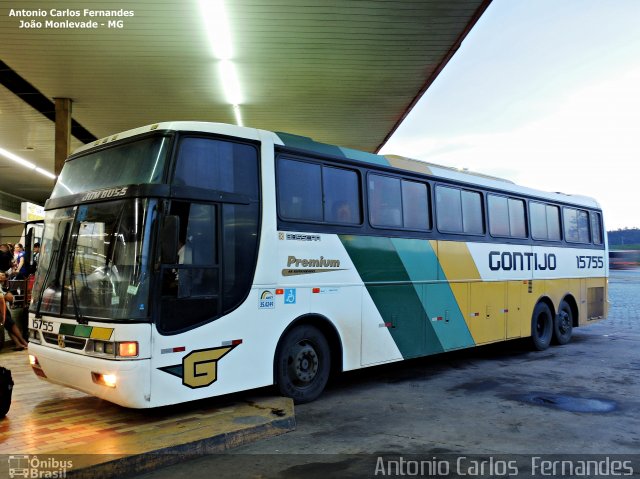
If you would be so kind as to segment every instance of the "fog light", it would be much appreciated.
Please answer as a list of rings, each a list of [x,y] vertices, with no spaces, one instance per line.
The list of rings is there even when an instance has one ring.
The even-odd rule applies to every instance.
[[[38,360],[37,360],[36,356],[29,354],[29,362],[31,366],[39,366]]]
[[[118,355],[121,357],[134,357],[138,356],[138,342],[119,342],[118,345]]]
[[[103,377],[104,384],[105,386],[115,388],[116,386],[116,376],[113,374],[105,374],[101,377]]]
[[[105,374],[93,372],[91,373],[93,382],[97,384],[112,388],[115,388],[116,386],[117,379],[115,374]]]

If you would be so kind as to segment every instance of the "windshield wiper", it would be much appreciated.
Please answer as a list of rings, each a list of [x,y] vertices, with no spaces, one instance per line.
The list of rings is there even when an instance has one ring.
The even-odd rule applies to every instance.
[[[83,315],[80,308],[75,283],[75,258],[76,256],[79,232],[77,233],[75,242],[72,242],[69,252],[69,260],[70,274],[69,278],[70,282],[70,287],[73,305],[74,309],[74,313],[76,320],[79,324],[88,324],[88,320],[84,319]]]

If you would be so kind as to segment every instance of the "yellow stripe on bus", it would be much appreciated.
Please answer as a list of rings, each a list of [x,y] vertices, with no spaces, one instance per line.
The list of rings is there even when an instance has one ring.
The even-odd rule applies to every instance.
[[[91,339],[104,340],[110,340],[113,330],[112,328],[108,328],[94,327],[91,333],[90,337]]]

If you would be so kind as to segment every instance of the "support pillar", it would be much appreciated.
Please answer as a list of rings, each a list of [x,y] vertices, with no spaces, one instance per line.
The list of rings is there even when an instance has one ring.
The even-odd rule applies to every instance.
[[[70,152],[71,134],[72,100],[68,98],[54,98],[55,102],[55,152],[54,173],[57,177],[61,171],[65,161]]]

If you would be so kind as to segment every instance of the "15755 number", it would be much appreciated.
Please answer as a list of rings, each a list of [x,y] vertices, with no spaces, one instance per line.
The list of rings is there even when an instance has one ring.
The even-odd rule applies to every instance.
[[[604,268],[604,260],[602,256],[591,256],[586,255],[582,256],[576,256],[577,262],[577,269],[599,269]]]

